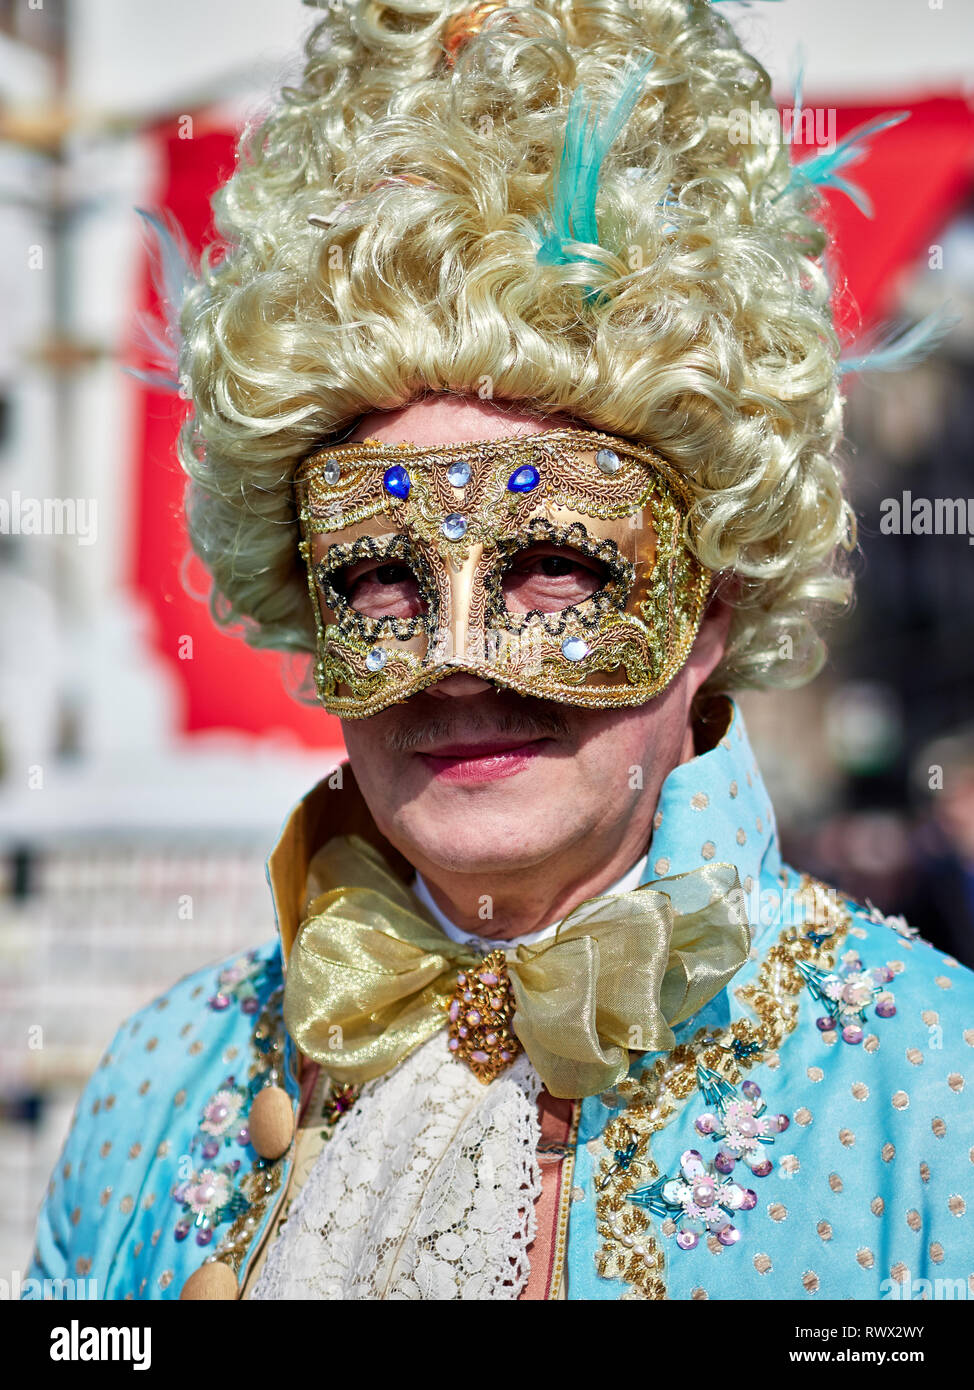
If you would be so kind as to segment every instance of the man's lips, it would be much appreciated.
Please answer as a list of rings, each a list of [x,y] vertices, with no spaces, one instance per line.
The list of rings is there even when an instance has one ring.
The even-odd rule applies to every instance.
[[[545,738],[515,740],[497,740],[472,744],[459,744],[444,745],[429,751],[419,750],[418,754],[435,777],[451,781],[487,781],[516,774],[536,755],[549,740]]]
[[[419,750],[423,756],[455,759],[487,757],[527,747],[542,740],[521,738],[510,740],[496,740],[465,744],[460,743],[440,746],[431,749]]]

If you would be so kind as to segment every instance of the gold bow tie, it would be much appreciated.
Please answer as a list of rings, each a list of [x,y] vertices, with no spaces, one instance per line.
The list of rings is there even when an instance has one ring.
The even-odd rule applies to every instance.
[[[440,1028],[450,1023],[451,1046],[463,1027],[463,998],[469,989],[475,1003],[498,1004],[491,1075],[496,1073],[500,1049],[512,1060],[518,1044],[504,1046],[503,1023],[513,1013],[512,1030],[553,1097],[580,1098],[611,1087],[629,1071],[629,1051],[669,1051],[675,1043],[672,1027],[693,1015],[726,985],[748,958],[750,940],[736,868],[724,862],[656,881],[628,892],[587,900],[567,915],[551,938],[482,955],[451,940],[423,914],[421,906],[378,851],[357,836],[333,838],[313,859],[308,877],[317,892],[300,927],[287,966],[283,1020],[298,1047],[338,1081],[360,1083],[387,1072]],[[481,980],[488,968],[499,977],[496,987]],[[514,1009],[501,998],[507,975]]]

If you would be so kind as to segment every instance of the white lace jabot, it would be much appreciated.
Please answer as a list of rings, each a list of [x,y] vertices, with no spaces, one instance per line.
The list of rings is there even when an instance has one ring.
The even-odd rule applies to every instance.
[[[538,1108],[541,1080],[525,1053],[486,1087],[448,1052],[442,1030],[410,1054],[390,1072],[364,1085],[354,1106],[322,1148],[266,1258],[250,1297],[262,1300],[517,1299],[530,1273],[527,1252],[536,1231],[535,1203],[543,1185],[536,1152],[541,1138]],[[501,943],[462,933],[437,907],[419,874],[412,888],[451,939],[489,950]],[[646,856],[607,892],[625,892],[639,885],[646,867]],[[553,934],[557,923],[516,939],[527,944]]]
[[[541,1139],[537,1104],[542,1082],[525,1054],[489,1085],[483,1085],[447,1051],[442,1030],[419,1047],[392,1071],[366,1084],[352,1109],[322,1149],[270,1251],[251,1295],[254,1299],[349,1300],[501,1300],[516,1299],[528,1280],[527,1249],[536,1234],[535,1202],[542,1189],[536,1150]]]

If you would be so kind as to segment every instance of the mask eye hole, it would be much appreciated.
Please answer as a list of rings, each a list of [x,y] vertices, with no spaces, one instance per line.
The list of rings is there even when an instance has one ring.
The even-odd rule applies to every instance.
[[[334,588],[356,612],[373,619],[388,617],[408,619],[427,614],[427,607],[417,577],[406,563],[398,559],[367,558],[341,568],[332,575],[331,581]]]
[[[609,577],[606,568],[598,561],[568,546],[539,543],[516,552],[503,575],[501,587],[507,611],[511,613],[554,613],[583,602],[604,587]]]

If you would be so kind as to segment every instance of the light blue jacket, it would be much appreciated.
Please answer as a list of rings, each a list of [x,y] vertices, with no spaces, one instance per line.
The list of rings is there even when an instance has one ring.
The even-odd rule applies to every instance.
[[[974,1296],[974,1132],[968,1071],[974,1060],[974,975],[915,936],[906,926],[837,896],[829,923],[803,909],[803,877],[781,862],[772,810],[737,709],[716,748],[675,769],[663,783],[645,881],[724,861],[737,866],[754,939],[751,957],[728,988],[678,1030],[674,1054],[637,1057],[627,1083],[581,1103],[568,1211],[567,1298],[854,1299],[952,1297]],[[287,1184],[294,1147],[273,1163],[260,1158],[249,1143],[247,1119],[255,1093],[269,1083],[284,1088],[298,1113],[297,1055],[281,1018],[282,960],[302,915],[306,862],[331,834],[363,834],[405,872],[406,866],[375,829],[347,766],[295,807],[267,864],[280,936],[240,958],[194,973],[122,1025],[80,1100],[41,1212],[27,1293],[42,1296],[44,1279],[84,1280],[102,1298],[175,1298],[190,1275],[215,1254],[242,1282]],[[651,1113],[659,1098],[658,1068],[669,1070],[680,1093],[661,1126]],[[709,1065],[698,1073],[695,1052],[709,1039]]]

